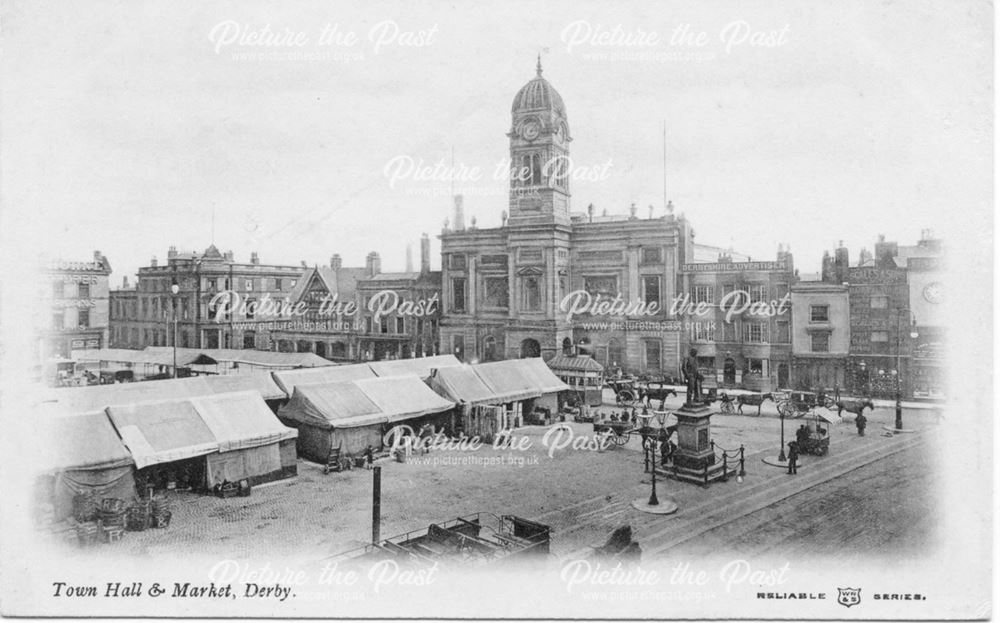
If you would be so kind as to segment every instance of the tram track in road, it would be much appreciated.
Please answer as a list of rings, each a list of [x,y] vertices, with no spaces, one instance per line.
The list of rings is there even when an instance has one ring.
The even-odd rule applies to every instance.
[[[640,543],[646,556],[660,554],[698,535],[741,518],[796,494],[894,454],[924,442],[923,432],[893,438],[887,443],[874,443],[845,450],[837,456],[809,461],[795,477],[786,477],[776,467],[759,467],[773,471],[764,478],[748,485],[744,483],[731,490],[692,504],[680,500],[681,510],[677,515],[662,517],[636,513],[629,523],[633,525],[635,537]],[[566,545],[556,554],[565,560],[589,555],[591,547],[580,547],[580,543],[588,539],[601,540],[612,530],[624,523],[637,487],[632,487],[613,496],[602,495],[574,504],[573,508],[596,506],[582,513],[568,513],[564,527],[553,521],[559,541]],[[760,459],[770,453],[762,451],[747,457],[747,461],[762,466]],[[546,512],[549,518],[570,508]],[[697,487],[684,482],[683,487]],[[671,497],[665,490],[662,497]],[[695,489],[683,491],[688,494]]]

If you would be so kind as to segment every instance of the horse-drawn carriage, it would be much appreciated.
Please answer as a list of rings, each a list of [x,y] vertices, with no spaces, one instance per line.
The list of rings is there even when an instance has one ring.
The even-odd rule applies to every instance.
[[[824,392],[794,391],[787,392],[776,392],[772,394],[777,402],[777,408],[780,415],[786,418],[801,418],[815,408],[819,407],[832,408],[837,404],[833,397],[829,396]]]
[[[626,410],[620,419],[614,415],[609,419],[595,420],[593,426],[595,434],[608,433],[611,442],[618,446],[626,445],[632,434],[640,435],[644,440],[653,439],[663,442],[667,442],[672,434],[676,431],[676,425],[670,426],[665,426],[655,427],[650,424],[655,414],[636,415],[633,422]],[[659,414],[665,416],[664,411]]]
[[[626,378],[610,379],[606,381],[606,387],[614,391],[616,405],[622,407],[635,407],[641,403],[651,407],[654,400],[660,400],[659,406],[662,410],[667,397],[679,395],[672,379],[665,377],[624,377]]]

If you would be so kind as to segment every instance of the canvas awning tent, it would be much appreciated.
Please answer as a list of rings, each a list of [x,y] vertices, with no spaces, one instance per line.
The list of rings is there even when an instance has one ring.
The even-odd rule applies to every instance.
[[[280,371],[272,372],[274,380],[283,391],[289,396],[293,395],[295,387],[299,385],[326,384],[337,383],[367,378],[373,378],[377,376],[368,364],[357,364],[333,366],[318,368]]]
[[[145,402],[107,407],[107,412],[119,435],[131,454],[138,468],[196,457],[218,451],[219,444],[194,405],[188,399]]]
[[[376,404],[389,423],[391,423],[446,411],[454,407],[454,402],[444,399],[430,388],[416,375],[393,377],[382,377],[355,381],[356,385]]]
[[[286,394],[277,385],[270,374],[253,374],[251,375],[214,375],[203,377],[204,382],[215,393],[226,393],[240,391],[256,391],[265,401],[278,400],[283,400],[287,398]]]
[[[453,354],[434,356],[369,362],[368,364],[377,376],[384,377],[389,377],[411,375],[415,375],[422,379],[428,378],[433,369],[463,365]]]
[[[840,416],[834,414],[826,409],[819,408],[813,409],[813,413],[818,417],[821,418],[829,424],[833,425],[840,422]]]
[[[139,469],[155,465],[205,456],[204,485],[211,487],[226,480],[233,481],[248,479],[253,484],[274,479],[288,474],[287,463],[281,453],[281,443],[295,438],[297,432],[281,425],[256,391],[248,391],[107,407],[107,413]]]
[[[487,387],[496,395],[502,397],[504,402],[520,401],[539,397],[543,392],[539,382],[523,363],[524,360],[505,360],[501,361],[472,365],[473,369]]]
[[[43,442],[36,457],[38,469],[44,474],[51,475],[51,499],[55,519],[60,520],[73,514],[73,498],[78,495],[93,495],[96,499],[115,498],[130,501],[135,497],[135,485],[133,475],[133,460],[103,410],[71,414],[50,408],[36,418],[39,439]]]
[[[295,473],[295,459],[294,440],[298,434],[296,430],[282,425],[263,401],[257,391],[246,391],[191,398],[191,402],[213,435],[218,445],[218,452],[206,455],[206,483],[209,487],[225,481],[236,482],[245,478],[250,480],[251,484],[272,480]],[[288,452],[282,453],[283,446],[287,448]]]
[[[360,455],[370,444],[374,449],[382,446],[382,427],[387,421],[380,408],[352,381],[335,383],[295,385],[290,401],[279,409],[279,418],[298,429],[297,451],[299,455],[314,461],[325,463],[332,448],[340,448],[345,455]]]
[[[536,386],[542,394],[552,393],[570,390],[570,387],[555,375],[547,364],[540,358],[524,358],[526,359],[514,360],[519,362],[523,365],[525,370],[536,382]]]
[[[497,405],[511,401],[506,396],[497,393],[488,387],[476,372],[472,366],[465,365],[454,367],[436,369],[427,382],[430,387],[446,398],[456,402],[463,402],[470,405],[478,405],[482,404]]]

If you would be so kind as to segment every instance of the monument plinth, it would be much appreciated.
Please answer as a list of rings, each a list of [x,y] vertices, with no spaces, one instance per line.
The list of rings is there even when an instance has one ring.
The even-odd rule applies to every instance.
[[[679,410],[674,412],[677,422],[678,445],[674,458],[674,463],[677,467],[697,470],[701,470],[715,463],[715,454],[711,444],[710,419],[713,413],[710,407],[702,403],[692,403],[686,402]]]

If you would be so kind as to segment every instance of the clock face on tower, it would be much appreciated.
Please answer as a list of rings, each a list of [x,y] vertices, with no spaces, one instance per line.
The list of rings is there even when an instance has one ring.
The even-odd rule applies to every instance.
[[[524,139],[531,141],[537,138],[540,132],[540,127],[538,122],[532,119],[527,121],[522,125],[521,134]]]
[[[924,299],[928,302],[934,304],[938,304],[942,302],[944,297],[944,285],[939,282],[932,282],[925,286],[922,292]]]

